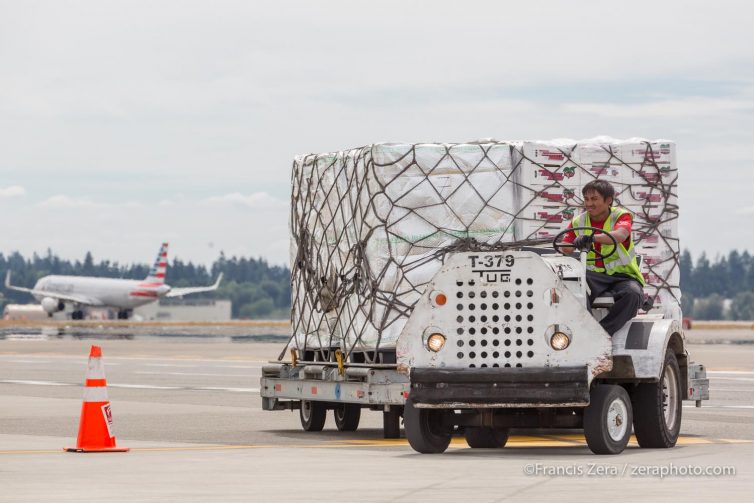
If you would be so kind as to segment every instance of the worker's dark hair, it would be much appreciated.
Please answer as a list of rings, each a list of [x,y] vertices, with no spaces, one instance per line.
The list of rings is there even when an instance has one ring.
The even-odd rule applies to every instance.
[[[589,192],[596,192],[601,195],[605,199],[610,198],[614,201],[615,195],[615,191],[613,187],[608,181],[602,180],[596,179],[598,180],[593,180],[584,185],[582,189],[582,195],[585,196]]]

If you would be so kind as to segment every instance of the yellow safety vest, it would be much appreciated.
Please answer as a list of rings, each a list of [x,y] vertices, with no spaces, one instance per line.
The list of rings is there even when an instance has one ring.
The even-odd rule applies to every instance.
[[[620,241],[616,252],[609,256],[613,249],[613,245],[601,244],[601,254],[607,257],[603,259],[603,267],[596,267],[596,255],[593,250],[588,253],[588,259],[587,270],[604,273],[609,275],[622,274],[632,277],[645,286],[645,280],[640,271],[636,257],[632,236],[629,235],[629,245],[627,250]],[[629,213],[626,209],[616,207],[612,207],[609,214],[602,227],[604,231],[609,232],[613,231],[613,225],[623,215]],[[588,212],[584,212],[571,220],[572,227],[591,227],[591,220]],[[575,235],[591,235],[594,231],[588,230],[574,230]]]

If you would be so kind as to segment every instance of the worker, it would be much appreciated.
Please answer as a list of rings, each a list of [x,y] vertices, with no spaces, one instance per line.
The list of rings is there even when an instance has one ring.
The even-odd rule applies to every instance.
[[[561,247],[562,253],[569,254],[576,248],[580,250],[588,250],[586,278],[589,289],[588,301],[590,310],[595,298],[605,295],[612,295],[614,302],[608,313],[600,322],[601,326],[612,336],[637,314],[643,300],[643,286],[645,282],[637,262],[632,235],[632,215],[624,208],[613,206],[614,202],[615,190],[609,182],[602,180],[593,180],[582,188],[585,212],[574,217],[568,226],[569,229],[580,227],[594,227],[603,229],[604,233],[595,232],[588,230],[574,230],[566,234],[562,242],[575,245]],[[618,249],[613,253],[613,242],[609,235],[615,239]],[[597,258],[595,251],[605,257],[604,260]]]

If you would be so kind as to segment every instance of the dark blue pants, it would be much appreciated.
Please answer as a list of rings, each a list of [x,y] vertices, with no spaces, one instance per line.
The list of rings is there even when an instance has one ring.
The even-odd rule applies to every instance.
[[[589,300],[590,310],[593,301],[600,296],[609,295],[614,298],[614,304],[605,318],[600,321],[601,326],[612,336],[616,332],[627,322],[636,315],[643,301],[643,290],[641,284],[636,280],[627,276],[617,275],[608,275],[587,270],[586,277],[587,283],[590,289]]]

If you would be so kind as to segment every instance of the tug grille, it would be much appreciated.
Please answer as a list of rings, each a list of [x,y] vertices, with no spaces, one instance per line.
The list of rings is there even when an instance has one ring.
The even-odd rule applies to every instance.
[[[504,367],[525,367],[528,361],[535,356],[534,321],[534,280],[528,276],[521,278],[511,278],[511,282],[498,284],[482,284],[474,280],[456,282],[457,290],[450,295],[456,302],[457,309],[455,343],[455,356],[459,364],[471,368]]]

